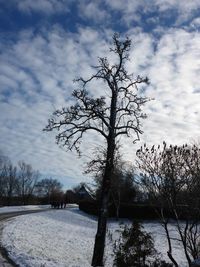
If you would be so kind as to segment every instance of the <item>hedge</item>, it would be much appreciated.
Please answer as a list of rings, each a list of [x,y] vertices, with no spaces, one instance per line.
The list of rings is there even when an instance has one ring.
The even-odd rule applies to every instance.
[[[144,204],[131,204],[123,203],[120,205],[119,212],[119,216],[120,218],[139,219],[159,219],[159,212],[160,208],[158,207],[148,205]],[[79,209],[89,214],[95,215],[97,216],[99,212],[99,203],[96,201],[81,201],[79,204]],[[110,205],[112,206],[109,206],[109,217],[116,217],[116,208],[114,205]],[[171,213],[169,211],[165,210],[165,215],[168,217],[173,217]]]

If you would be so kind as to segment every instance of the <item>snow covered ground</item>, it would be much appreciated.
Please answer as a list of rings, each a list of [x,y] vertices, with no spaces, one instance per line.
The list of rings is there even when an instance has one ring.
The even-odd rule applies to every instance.
[[[11,258],[21,267],[89,267],[91,262],[92,254],[97,223],[95,217],[90,216],[80,211],[76,208],[69,207],[64,210],[54,210],[26,215],[20,216],[6,222],[2,235],[2,244],[8,251]],[[144,223],[145,230],[152,233],[155,239],[155,243],[157,250],[163,254],[164,259],[167,259],[166,253],[167,245],[162,227],[157,223],[153,222]],[[113,259],[111,241],[108,240],[106,251],[106,267],[111,267]],[[185,262],[184,257],[178,244],[174,244],[175,255],[182,267],[187,266]],[[116,230],[119,230],[119,223],[112,220],[109,223],[109,231],[113,233],[114,238],[118,235]],[[173,225],[171,227],[171,231],[175,231]]]

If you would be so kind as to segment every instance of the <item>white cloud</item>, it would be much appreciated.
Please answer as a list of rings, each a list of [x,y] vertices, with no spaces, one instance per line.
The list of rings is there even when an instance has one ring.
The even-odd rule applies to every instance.
[[[136,21],[142,23],[143,15],[152,13],[157,11],[161,17],[166,16],[170,16],[172,10],[177,12],[176,25],[178,25],[190,19],[195,15],[197,15],[196,12],[200,7],[200,2],[197,0],[187,1],[189,0],[184,0],[180,1],[176,0],[164,0],[162,1],[158,0],[154,0],[150,1],[146,0],[137,1],[129,0],[123,2],[119,0],[112,1],[106,0],[104,1],[111,10],[121,12],[121,20],[127,24],[127,25],[131,25],[131,22]],[[155,16],[154,19],[155,21]]]
[[[191,26],[192,24],[195,28],[196,26],[199,27],[200,25],[200,17],[196,18],[191,22]]]
[[[85,30],[80,28],[78,34],[67,33],[61,27],[55,27],[49,33],[42,32],[36,35],[31,31],[20,32],[18,41],[2,46],[0,73],[1,91],[1,109],[2,115],[0,120],[1,134],[1,148],[15,163],[19,160],[24,160],[31,163],[34,168],[38,169],[43,173],[64,177],[74,177],[74,182],[70,181],[71,184],[79,182],[83,179],[81,166],[85,158],[77,160],[75,153],[67,153],[55,144],[55,133],[45,133],[41,131],[47,123],[47,120],[55,109],[71,103],[70,95],[73,89],[78,87],[73,84],[73,79],[77,76],[89,77],[91,74],[91,65],[97,64],[97,53],[103,54],[104,49],[102,45],[106,41],[101,41],[100,34],[87,28]],[[83,151],[88,151],[88,147],[93,146],[99,139],[90,133],[87,140],[83,146]],[[92,45],[92,55],[89,50]]]
[[[105,9],[101,8],[100,3],[101,5],[102,1],[97,1],[99,0],[94,1],[82,0],[83,1],[79,1],[79,6],[78,4],[79,11],[79,15],[84,18],[91,19],[97,23],[97,22],[102,21],[106,22],[105,21],[110,18],[108,13]]]
[[[153,102],[148,104],[147,112],[149,113],[149,117],[145,122],[144,127],[145,131],[144,140],[151,143],[157,143],[165,139],[173,143],[181,143],[190,141],[192,139],[198,139],[200,132],[199,122],[200,108],[198,104],[199,90],[195,94],[195,89],[200,89],[198,78],[200,74],[200,54],[199,50],[200,40],[200,34],[196,33],[190,33],[183,30],[172,30],[163,35],[163,36],[157,45],[154,55],[151,59],[151,64],[145,71],[148,73],[152,83],[152,87],[149,93],[151,97],[156,98]],[[140,52],[144,54],[144,50]]]
[[[196,9],[200,7],[200,4],[198,0],[186,1],[188,0],[182,0],[181,2],[177,0],[165,0],[161,1],[159,0],[155,0],[154,3],[154,4],[158,6],[160,11],[165,11],[171,9],[177,8],[178,9],[180,13],[186,12],[188,15],[191,12],[195,11]]]
[[[35,12],[39,12],[48,14],[57,13],[62,13],[68,11],[68,5],[70,1],[62,0],[56,1],[58,0],[33,0],[19,0],[21,1],[16,1],[18,7],[20,11],[27,13]]]
[[[138,22],[141,26],[146,15],[153,16],[146,19],[146,23],[159,24],[159,19],[168,18],[173,14],[176,16],[174,26],[177,26],[189,21],[199,16],[200,3],[199,0],[191,0],[193,1],[184,0],[180,1],[176,0],[151,0],[153,1],[145,0],[128,0],[124,1],[118,0],[113,1],[107,0],[102,1],[100,0],[81,0],[77,1],[71,0],[33,0],[9,0],[11,1],[4,2],[3,5],[10,8],[15,7],[20,11],[27,14],[31,14],[33,12],[41,13],[46,15],[50,15],[70,12],[74,10],[70,8],[74,5],[78,11],[78,16],[89,20],[95,25],[101,22],[103,26],[119,23],[131,26],[133,22]],[[155,17],[155,13],[157,13],[157,18]],[[80,23],[82,22],[78,21],[76,22]]]

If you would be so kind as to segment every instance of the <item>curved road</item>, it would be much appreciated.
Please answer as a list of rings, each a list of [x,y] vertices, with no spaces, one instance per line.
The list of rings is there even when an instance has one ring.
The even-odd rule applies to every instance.
[[[6,213],[0,213],[0,231],[2,231],[2,227],[1,223],[6,220],[11,218],[14,217],[22,215],[26,215],[27,214],[41,212],[50,210],[50,208],[46,208],[48,209],[37,210],[19,211],[12,212]],[[3,267],[15,267],[19,266],[17,265],[10,259],[9,259],[7,251],[0,245],[0,266]]]

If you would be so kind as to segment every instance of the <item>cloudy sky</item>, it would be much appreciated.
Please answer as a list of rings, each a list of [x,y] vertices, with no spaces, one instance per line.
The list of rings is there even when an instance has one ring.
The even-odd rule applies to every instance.
[[[143,123],[143,134],[140,141],[137,145],[127,142],[123,144],[124,157],[129,161],[133,161],[136,148],[144,142],[148,144],[157,144],[165,140],[169,143],[180,144],[199,139],[200,135],[200,32],[200,0],[194,0],[112,0],[7,0],[0,0],[0,134],[0,150],[16,163],[20,160],[24,160],[40,171],[43,176],[59,178],[67,189],[82,181],[89,182],[91,178],[82,174],[84,162],[88,160],[92,150],[98,142],[96,136],[89,135],[82,147],[83,156],[80,160],[75,153],[67,152],[55,144],[55,133],[41,132],[54,109],[67,105],[71,101],[70,94],[76,87],[72,80],[78,76],[89,77],[92,72],[92,68],[97,62],[98,56],[105,56],[109,49],[113,33],[118,32],[131,38],[133,43],[127,68],[137,76],[137,74],[148,76],[151,82],[146,91],[147,96],[156,99],[146,104],[145,111],[149,116]]]

